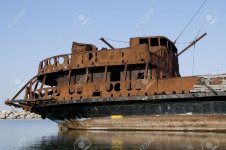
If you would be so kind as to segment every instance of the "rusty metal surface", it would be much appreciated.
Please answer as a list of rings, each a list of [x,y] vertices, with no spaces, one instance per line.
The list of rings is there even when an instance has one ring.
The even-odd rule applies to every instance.
[[[225,116],[218,116],[226,113],[225,107],[219,112],[217,108],[225,105],[224,98],[226,95],[226,75],[218,75],[181,77],[179,72],[178,55],[178,50],[172,41],[162,36],[153,36],[149,37],[139,37],[131,38],[129,47],[123,48],[98,50],[95,45],[73,42],[71,50],[71,54],[67,54],[50,57],[40,62],[37,75],[30,80],[11,100],[6,100],[5,104],[20,108],[37,113],[54,121],[61,121],[62,125],[68,128],[76,129],[80,127],[84,129],[98,128],[107,129],[118,129],[121,127],[116,127],[117,122],[105,118],[113,113],[111,112],[106,113],[106,109],[111,107],[115,109],[121,105],[124,109],[117,112],[120,114],[125,114],[125,118],[117,123],[120,126],[124,125],[121,129],[139,129],[144,130],[149,129],[162,130],[162,128],[176,130],[193,130],[196,126],[198,130],[213,130],[218,129],[225,130]],[[81,126],[75,121],[66,122],[72,120],[82,115],[94,116],[87,112],[87,110],[94,112],[98,110],[103,113],[95,114],[104,118],[96,119],[100,122],[95,122],[95,120],[83,122],[90,127]],[[161,108],[160,115],[167,113],[178,114],[182,112],[190,113],[190,109],[194,109],[194,113],[199,114],[201,116],[185,117],[178,117],[176,116],[166,117],[167,121],[163,119],[158,120],[153,114],[159,113],[155,108]],[[203,110],[195,110],[196,100],[201,102]],[[210,116],[202,116],[207,113],[212,114],[218,113],[212,119],[207,121]],[[20,100],[16,97],[24,91],[24,98]],[[97,103],[109,103],[105,108]],[[178,110],[173,111],[167,109],[171,106]],[[137,126],[140,122],[144,123],[137,127],[133,126],[134,122]],[[80,109],[81,105],[86,105],[90,108],[86,107]],[[145,114],[151,118],[141,117]],[[134,109],[139,106],[143,110]],[[186,109],[182,110],[186,102]],[[174,101],[180,102],[174,105]],[[196,119],[196,123],[192,122]],[[166,107],[166,102],[169,102]],[[195,103],[192,102],[193,98]]]
[[[62,101],[55,101],[50,99],[46,99],[44,100],[40,99],[32,100],[34,99],[26,100],[13,100],[14,104],[19,103],[23,103],[27,105],[36,106],[55,106],[67,104],[79,104],[104,102],[125,102],[130,101],[128,102],[135,101],[139,101],[156,102],[156,101],[160,102],[164,102],[167,100],[176,101],[184,99],[183,101],[190,99],[191,100],[206,98],[212,98],[219,99],[223,97],[226,97],[226,92],[219,92],[217,96],[214,93],[210,92],[193,92],[195,93],[179,94],[170,94],[168,95],[164,94],[159,95],[139,96],[135,96],[127,97],[129,96],[123,97],[115,97],[95,98],[82,99],[74,100],[68,100],[66,99]],[[5,102],[9,104],[8,105],[13,101],[10,100]]]
[[[176,57],[177,50],[171,41],[164,37],[146,37],[138,38],[131,38],[130,47],[110,50],[99,50],[93,45],[73,42],[71,54],[60,55],[48,58],[40,62],[37,77],[34,77],[19,93],[23,90],[25,90],[25,95],[24,99],[38,99],[59,101],[68,100],[109,97],[131,96],[152,95],[158,93],[175,93],[188,92],[198,79],[197,77],[185,78],[186,79],[175,78],[164,80],[170,77],[179,77],[179,70],[177,56]],[[16,98],[18,94],[12,99],[13,100]],[[182,83],[184,87],[180,87]]]
[[[108,50],[97,50],[95,45],[73,42],[71,52],[71,54],[67,54],[50,57],[40,62],[38,70],[38,75],[31,79],[15,96],[12,100],[6,101],[6,104],[12,104],[17,107],[28,108],[34,104],[41,103],[49,104],[59,102],[71,100],[72,101],[90,99],[114,98],[140,96],[167,95],[184,94],[197,92],[201,92],[204,90],[198,90],[196,86],[203,86],[200,81],[204,78],[200,76],[186,77],[180,77],[177,52],[177,49],[171,41],[165,37],[159,36],[154,36],[152,37],[141,37],[131,38],[130,43],[130,47]],[[33,101],[33,102],[17,104],[13,102],[22,91],[25,91],[24,101]],[[215,79],[214,82],[214,86],[218,86],[222,83]]]
[[[208,34],[206,33],[203,34],[195,40],[192,42],[190,43],[192,44],[190,44],[185,48],[177,54],[177,56],[181,55],[183,53],[187,50],[192,46],[194,45],[200,40]]]

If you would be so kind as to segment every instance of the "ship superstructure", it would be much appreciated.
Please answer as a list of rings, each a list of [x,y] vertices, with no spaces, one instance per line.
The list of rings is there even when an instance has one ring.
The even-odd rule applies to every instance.
[[[62,128],[73,129],[82,129],[139,130],[226,130],[226,75],[218,75],[181,77],[179,71],[178,56],[203,37],[203,35],[179,53],[174,43],[167,38],[163,36],[135,37],[130,39],[129,47],[123,48],[103,49],[98,50],[95,45],[73,42],[71,52],[71,54],[67,54],[50,57],[40,62],[37,75],[28,82],[15,96],[12,100],[7,100],[6,104],[25,109],[26,110],[40,114],[43,118],[48,118],[58,123]],[[24,91],[25,95],[23,100],[16,97]]]

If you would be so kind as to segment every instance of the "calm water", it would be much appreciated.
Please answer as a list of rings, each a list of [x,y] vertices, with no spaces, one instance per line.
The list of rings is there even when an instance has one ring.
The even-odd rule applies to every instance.
[[[69,150],[78,149],[82,150],[95,149],[97,150],[102,149],[107,149],[120,150],[125,149],[150,150],[148,149],[165,150],[175,149],[197,150],[201,149],[206,150],[226,149],[226,133],[210,133],[178,132],[124,132],[120,131],[116,132],[98,131],[70,131],[61,133],[59,132],[56,124],[48,120],[0,120],[0,150],[12,150],[16,149],[23,150],[37,150],[41,149],[42,150]]]

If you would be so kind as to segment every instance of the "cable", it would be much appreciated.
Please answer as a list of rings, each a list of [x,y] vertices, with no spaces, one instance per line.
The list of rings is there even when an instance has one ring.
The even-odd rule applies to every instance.
[[[194,39],[197,39],[200,34],[201,31],[204,25],[204,23],[203,23],[197,33]],[[192,41],[188,42],[181,42],[175,44],[190,44]]]
[[[204,25],[204,23],[202,23],[202,24],[196,35],[195,39],[198,37]]]
[[[193,60],[192,73],[192,77],[194,73],[195,58],[195,52],[196,48],[194,43],[194,46],[193,56]]]
[[[188,23],[183,30],[179,35],[174,42],[175,45],[176,42],[184,32],[188,27],[194,19],[198,13],[207,1],[208,0],[204,0],[204,1],[197,11],[196,12]]]
[[[117,40],[105,38],[104,39],[111,41],[124,43],[129,43],[129,42]]]
[[[193,63],[192,70],[192,75],[194,74],[194,70],[195,66],[194,68],[195,64],[195,52],[196,48],[194,43],[193,59]],[[204,25],[204,23],[203,23],[197,33],[195,38],[196,40],[199,35]]]
[[[191,42],[192,41],[188,42],[184,42],[176,43],[177,44],[190,44]]]

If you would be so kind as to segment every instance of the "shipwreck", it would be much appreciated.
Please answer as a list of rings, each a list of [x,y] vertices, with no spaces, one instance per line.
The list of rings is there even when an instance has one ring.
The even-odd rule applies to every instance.
[[[162,36],[135,37],[130,39],[129,47],[121,48],[115,48],[103,38],[100,39],[109,46],[109,49],[105,48],[99,50],[95,45],[73,42],[70,54],[59,55],[48,58],[40,62],[37,75],[27,82],[27,84],[11,99],[6,100],[5,104],[26,110],[40,115],[58,123],[61,129],[123,130],[180,130],[189,131],[193,130],[202,131],[219,131],[226,130],[226,75],[210,75],[181,77],[179,70],[178,57],[207,34],[203,34],[183,50],[179,52],[174,43],[166,37]],[[20,94],[24,94],[24,98],[18,98]]]

